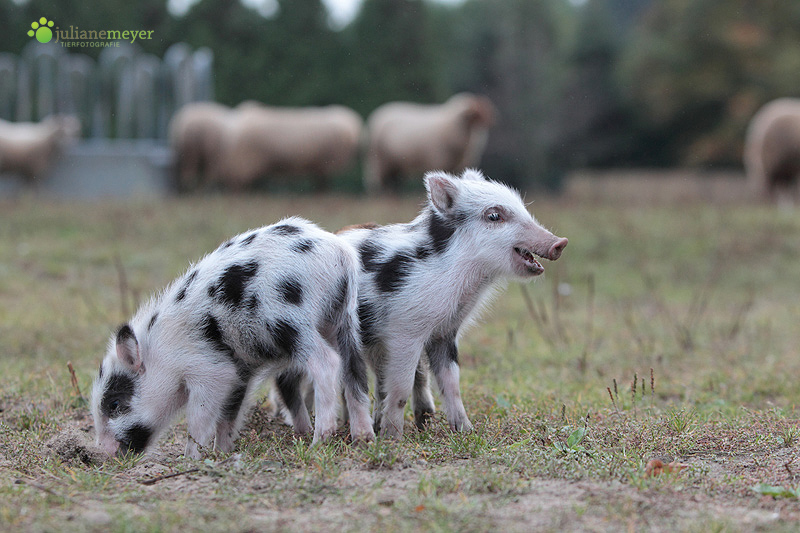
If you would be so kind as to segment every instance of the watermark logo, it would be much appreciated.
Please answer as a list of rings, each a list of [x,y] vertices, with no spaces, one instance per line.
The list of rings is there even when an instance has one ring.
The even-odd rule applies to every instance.
[[[82,30],[77,26],[70,25],[68,30],[54,26],[54,22],[42,16],[38,21],[34,21],[27,33],[29,37],[34,37],[41,43],[48,43],[55,38],[54,43],[63,47],[120,47],[120,41],[127,41],[132,44],[138,41],[153,39],[154,30]]]
[[[37,21],[32,22],[31,27],[32,29],[27,32],[28,36],[36,38],[40,43],[47,43],[53,38],[53,32],[50,28],[54,25],[54,21],[48,21],[47,17],[42,17]]]

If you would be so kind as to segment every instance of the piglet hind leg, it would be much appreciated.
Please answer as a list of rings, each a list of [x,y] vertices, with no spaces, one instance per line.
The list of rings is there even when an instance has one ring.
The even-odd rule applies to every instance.
[[[369,399],[367,394],[363,392],[350,389],[346,389],[344,395],[347,408],[351,440],[355,443],[364,443],[374,441],[374,430],[371,417],[369,411]]]
[[[404,430],[404,409],[412,392],[413,384],[413,372],[410,379],[406,376],[399,376],[389,382],[387,389],[387,393],[384,399],[381,421],[381,428],[380,433],[382,437],[399,440],[402,438]]]
[[[366,365],[360,353],[355,328],[345,324],[337,331],[336,342],[342,362],[342,372],[346,418],[349,423],[351,440],[355,443],[372,441],[374,437],[374,431],[370,414],[368,378]]]
[[[290,414],[295,434],[302,436],[310,434],[312,430],[311,422],[307,405],[303,395],[303,382],[304,376],[302,372],[293,369],[281,373],[276,380],[276,385],[281,398]]]
[[[313,446],[328,439],[335,433],[337,426],[337,415],[340,392],[340,382],[341,360],[338,354],[320,337],[309,348],[307,360],[307,370],[314,386],[314,395],[315,413]]]
[[[455,431],[464,432],[471,431],[473,427],[467,416],[460,394],[460,368],[458,362],[458,351],[454,336],[447,338],[435,338],[430,340],[426,347],[430,362],[431,368],[435,376],[442,395],[444,406],[444,411],[451,429]]]

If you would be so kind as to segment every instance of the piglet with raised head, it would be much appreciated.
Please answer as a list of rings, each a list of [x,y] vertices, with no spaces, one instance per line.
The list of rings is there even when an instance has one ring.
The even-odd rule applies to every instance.
[[[357,229],[341,235],[359,250],[363,262],[359,281],[359,313],[366,356],[375,370],[377,381],[376,421],[383,435],[398,437],[403,433],[403,408],[413,392],[415,420],[419,426],[434,412],[434,404],[420,360],[424,351],[442,394],[445,414],[451,428],[460,431],[472,428],[460,396],[457,341],[464,325],[470,322],[499,282],[511,278],[527,280],[544,273],[544,268],[537,257],[558,260],[568,241],[543,228],[528,211],[518,193],[504,184],[486,179],[479,171],[468,169],[459,177],[441,172],[430,172],[424,177],[429,202],[413,222],[372,229]]]

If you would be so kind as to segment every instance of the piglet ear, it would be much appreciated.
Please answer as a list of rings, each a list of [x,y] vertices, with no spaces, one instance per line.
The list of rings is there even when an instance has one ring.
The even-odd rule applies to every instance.
[[[144,372],[144,368],[140,354],[138,342],[132,329],[129,324],[124,324],[119,329],[116,336],[116,350],[117,356],[121,363],[127,367],[132,371],[138,373]]]
[[[461,178],[463,180],[486,181],[486,178],[480,170],[472,168],[468,168],[463,171]]]
[[[454,206],[459,190],[455,177],[443,172],[435,171],[426,173],[424,179],[426,188],[428,192],[428,196],[433,207],[442,214],[447,214],[451,212]]]

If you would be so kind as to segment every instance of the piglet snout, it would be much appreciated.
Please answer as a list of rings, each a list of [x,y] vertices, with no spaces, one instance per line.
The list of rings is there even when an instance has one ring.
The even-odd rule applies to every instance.
[[[114,457],[120,454],[121,448],[120,443],[112,437],[103,436],[98,439],[96,443],[101,450],[110,458]]]
[[[568,243],[568,238],[559,238],[550,248],[548,252],[547,259],[552,260],[556,260],[560,257],[562,252]]]

